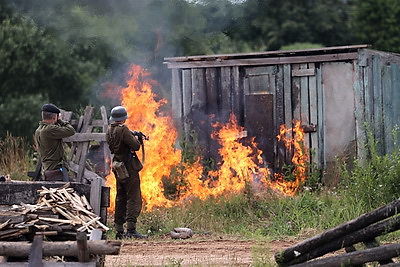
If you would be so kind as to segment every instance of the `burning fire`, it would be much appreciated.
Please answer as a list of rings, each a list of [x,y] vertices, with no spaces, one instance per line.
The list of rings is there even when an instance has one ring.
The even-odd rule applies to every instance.
[[[146,211],[158,206],[169,207],[180,203],[189,197],[196,197],[202,199],[227,193],[240,192],[245,187],[246,183],[259,184],[276,189],[288,195],[292,195],[296,193],[300,184],[305,178],[305,162],[308,158],[304,150],[296,144],[301,144],[304,137],[298,121],[293,129],[286,129],[283,125],[278,139],[284,141],[288,149],[294,148],[295,154],[292,160],[295,165],[295,181],[285,181],[282,176],[276,174],[272,176],[262,159],[260,151],[254,142],[254,137],[250,141],[250,145],[245,146],[239,141],[244,128],[239,126],[234,115],[231,115],[228,123],[224,124],[218,122],[213,125],[214,131],[211,137],[219,142],[220,146],[219,153],[223,161],[217,165],[217,170],[208,172],[206,179],[204,179],[204,170],[199,157],[194,164],[181,163],[181,151],[175,148],[175,143],[178,136],[177,132],[173,125],[172,117],[160,111],[160,107],[166,104],[166,99],[158,100],[157,96],[152,92],[152,84],[155,82],[148,78],[149,74],[139,66],[132,64],[129,74],[130,78],[127,83],[127,87],[121,90],[121,104],[127,109],[129,117],[126,122],[127,126],[132,130],[138,130],[150,137],[150,141],[145,141],[145,152],[146,156],[144,168],[140,173],[142,196],[144,200]],[[172,170],[180,164],[182,168],[181,174],[185,181],[184,185],[178,188],[179,196],[174,200],[170,200],[164,195],[163,178],[170,176]],[[114,201],[116,192],[114,176],[112,172],[106,178],[106,183],[111,189],[111,205],[110,210],[114,211]],[[285,138],[289,132],[293,132],[293,138]],[[141,155],[139,150],[139,159]]]

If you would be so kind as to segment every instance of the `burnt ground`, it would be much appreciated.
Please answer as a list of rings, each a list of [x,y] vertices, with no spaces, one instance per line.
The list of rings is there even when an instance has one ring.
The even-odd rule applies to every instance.
[[[254,266],[254,264],[261,266],[275,266],[275,262],[273,257],[274,253],[293,245],[295,241],[260,241],[237,239],[231,237],[213,236],[195,236],[185,240],[175,240],[168,238],[141,240],[124,240],[119,255],[107,255],[105,261],[105,266],[110,266],[114,267],[121,266]]]

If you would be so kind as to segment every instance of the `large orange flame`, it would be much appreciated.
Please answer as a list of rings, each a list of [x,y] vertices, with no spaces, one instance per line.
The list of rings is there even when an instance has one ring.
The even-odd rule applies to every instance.
[[[247,183],[268,186],[289,195],[293,195],[304,178],[300,176],[306,172],[299,166],[305,166],[302,162],[306,157],[294,153],[293,163],[297,165],[295,173],[299,175],[295,182],[285,182],[283,178],[275,174],[274,179],[270,180],[272,176],[261,156],[262,152],[258,149],[252,137],[250,144],[245,145],[240,142],[241,133],[245,132],[243,127],[238,126],[235,116],[231,115],[228,123],[224,124],[218,122],[213,125],[214,131],[211,137],[220,143],[219,153],[222,159],[215,171],[209,171],[205,177],[200,155],[196,162],[192,164],[181,162],[181,151],[175,148],[175,143],[178,135],[170,115],[160,112],[160,107],[166,104],[166,100],[157,100],[157,96],[151,91],[153,82],[148,78],[149,74],[139,66],[132,64],[129,74],[130,78],[127,83],[127,87],[121,90],[121,104],[126,107],[129,115],[126,124],[132,130],[138,130],[150,137],[150,141],[145,141],[145,160],[144,169],[140,172],[142,195],[145,202],[145,209],[150,210],[158,206],[169,207],[180,203],[189,197],[196,197],[202,199],[213,196],[235,192],[241,192]],[[164,195],[163,178],[170,176],[173,169],[180,165],[181,174],[185,181],[177,190],[180,192],[174,200],[170,200]],[[280,139],[288,143],[288,149],[292,149],[293,144],[295,150],[303,153],[304,149],[299,150],[295,142],[301,142],[303,137],[299,128],[294,130],[296,139],[284,140],[285,131],[292,131],[281,127]],[[107,185],[111,187],[111,212],[114,208],[115,190],[115,180],[112,172],[107,178]]]

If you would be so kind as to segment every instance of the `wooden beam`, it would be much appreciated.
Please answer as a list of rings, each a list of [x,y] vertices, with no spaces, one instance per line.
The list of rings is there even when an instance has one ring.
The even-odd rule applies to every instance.
[[[288,64],[318,62],[337,61],[354,60],[358,58],[358,52],[352,53],[341,53],[337,54],[315,55],[302,56],[284,57],[258,58],[248,58],[227,60],[207,61],[201,61],[179,62],[168,62],[167,64],[168,68],[172,69],[177,68],[199,68],[216,67],[239,66],[248,66],[265,65]]]
[[[50,256],[78,256],[78,246],[76,241],[43,241],[43,257]],[[101,240],[88,240],[87,243],[88,249],[90,253],[98,255],[117,255],[119,254],[122,242],[121,241]],[[7,241],[3,242],[0,242],[0,256],[19,257],[25,257],[29,256],[32,244],[28,242],[16,242]]]
[[[105,138],[105,133],[77,133],[72,136],[67,138],[63,138],[63,142],[82,142],[97,141],[101,142],[106,141]]]

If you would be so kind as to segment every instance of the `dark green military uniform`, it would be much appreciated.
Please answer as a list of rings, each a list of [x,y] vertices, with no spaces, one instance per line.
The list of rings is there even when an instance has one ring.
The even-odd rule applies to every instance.
[[[54,170],[58,169],[64,165],[65,161],[65,157],[64,150],[62,144],[62,138],[70,137],[75,134],[75,129],[71,126],[69,122],[58,120],[56,124],[53,124],[41,121],[38,127],[35,132],[35,137],[38,144],[39,151],[42,162],[42,170],[45,171],[50,170]]]
[[[129,174],[129,177],[123,181],[116,180],[116,187],[117,191],[115,207],[115,214],[114,219],[115,227],[117,232],[123,232],[124,230],[123,226],[125,222],[127,223],[126,227],[128,232],[131,231],[136,231],[136,227],[137,219],[140,214],[142,207],[142,198],[141,194],[139,173],[133,169],[133,167],[131,151],[138,151],[141,145],[141,144],[128,128],[127,126],[121,123],[116,122],[109,125],[106,135],[106,140],[109,146],[111,153],[114,154],[113,161],[123,161]]]

